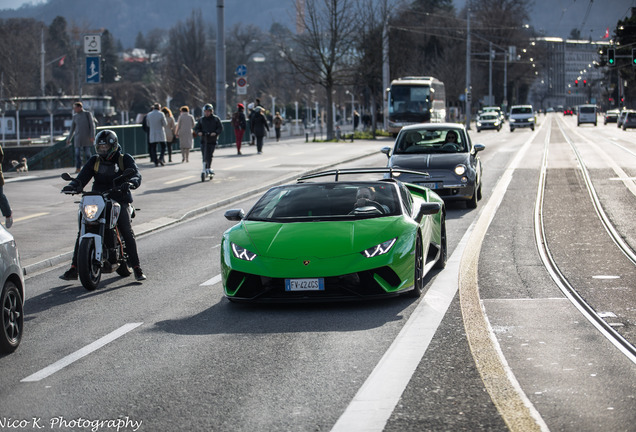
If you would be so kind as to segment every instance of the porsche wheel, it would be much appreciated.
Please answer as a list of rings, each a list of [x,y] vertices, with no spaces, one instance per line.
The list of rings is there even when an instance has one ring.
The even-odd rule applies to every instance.
[[[414,275],[414,282],[413,289],[408,292],[409,297],[418,298],[421,296],[423,285],[423,271],[424,261],[422,249],[422,241],[418,232],[415,248]]]
[[[0,331],[0,353],[7,354],[16,350],[20,342],[23,331],[23,303],[19,290],[13,282],[7,281],[3,289],[0,297],[1,317],[1,323],[2,327]]]
[[[78,253],[78,272],[79,278],[82,284],[87,290],[92,291],[96,289],[101,279],[101,264],[94,259],[95,253],[95,243],[93,239],[85,238],[81,240]]]
[[[478,193],[479,193],[477,189],[475,189],[475,190],[472,197],[468,200],[466,202],[466,207],[468,208],[473,209],[477,208],[478,202]]]

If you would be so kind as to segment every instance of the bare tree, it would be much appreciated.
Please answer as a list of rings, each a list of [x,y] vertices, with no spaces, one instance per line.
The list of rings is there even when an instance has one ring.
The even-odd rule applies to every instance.
[[[326,95],[327,121],[327,140],[334,139],[334,130],[332,106],[334,87],[350,83],[353,72],[353,67],[355,43],[355,36],[358,21],[355,12],[355,2],[351,0],[305,0],[304,5],[304,10],[298,10],[298,15],[302,17],[301,26],[304,32],[292,36],[291,43],[279,39],[278,43],[290,63],[301,76],[306,83],[318,85],[324,89]]]

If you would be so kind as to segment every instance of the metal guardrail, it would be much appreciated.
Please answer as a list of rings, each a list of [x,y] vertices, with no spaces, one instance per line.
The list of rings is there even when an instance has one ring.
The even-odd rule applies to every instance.
[[[34,155],[28,158],[28,164],[30,169],[49,169],[59,167],[74,166],[74,147],[67,145],[67,141],[63,140],[45,148]],[[101,126],[96,129],[99,130],[109,129],[114,131],[117,135],[123,151],[137,157],[141,157],[148,156],[148,148],[147,135],[142,129],[140,124],[134,124],[132,125],[117,125]],[[233,129],[229,121],[222,121],[223,127],[223,132],[217,140],[217,146],[222,147],[230,146],[235,144],[235,137]],[[200,149],[200,137],[194,138],[194,149]],[[173,144],[173,150],[179,152],[179,145],[178,140]],[[249,121],[244,140],[249,139]]]

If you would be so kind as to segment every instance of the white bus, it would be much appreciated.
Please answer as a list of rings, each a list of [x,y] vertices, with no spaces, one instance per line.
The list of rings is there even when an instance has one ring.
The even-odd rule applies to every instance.
[[[433,77],[403,77],[392,81],[388,95],[388,124],[389,132],[395,136],[401,128],[407,125],[417,123],[433,123],[446,121],[446,100],[444,83]]]

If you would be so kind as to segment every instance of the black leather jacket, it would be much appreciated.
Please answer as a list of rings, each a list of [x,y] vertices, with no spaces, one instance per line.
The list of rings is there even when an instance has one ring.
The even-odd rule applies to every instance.
[[[77,189],[82,189],[94,178],[92,189],[93,191],[102,192],[112,188],[114,179],[122,175],[122,170],[119,162],[121,153],[117,151],[112,156],[110,160],[105,160],[94,154],[83,167],[77,177],[69,184]],[[135,189],[140,186],[142,177],[133,157],[128,154],[123,154],[122,162],[124,170],[131,168],[135,170],[135,175],[128,180],[131,185],[130,189]],[[123,191],[118,191],[112,194],[111,198],[120,203],[133,203],[133,198],[129,188]]]

